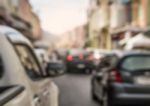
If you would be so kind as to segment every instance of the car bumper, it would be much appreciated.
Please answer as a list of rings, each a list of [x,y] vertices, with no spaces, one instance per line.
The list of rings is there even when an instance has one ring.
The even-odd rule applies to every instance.
[[[110,91],[110,100],[113,105],[143,105],[150,104],[150,96],[149,92],[148,94],[144,93],[146,94],[140,93],[132,93],[126,92],[123,88],[122,90],[120,86],[120,89],[119,86],[115,87],[117,86],[113,86]]]
[[[67,63],[67,68],[70,70],[81,70],[90,69],[90,70],[94,69],[94,66],[92,62],[91,63],[89,62],[71,62]]]
[[[129,104],[134,105],[132,104],[136,105],[139,105],[150,104],[150,95],[142,94],[117,94],[110,100],[112,100],[112,104],[117,105],[131,105]]]

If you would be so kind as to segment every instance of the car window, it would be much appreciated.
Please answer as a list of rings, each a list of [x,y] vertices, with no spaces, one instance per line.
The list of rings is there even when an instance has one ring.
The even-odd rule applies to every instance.
[[[122,68],[130,71],[138,70],[149,69],[150,71],[150,55],[144,55],[140,56],[130,56],[125,59],[122,64]]]
[[[85,54],[85,51],[83,50],[72,50],[68,52],[70,53],[68,54],[74,55]]]
[[[21,62],[23,65],[26,71],[30,78],[39,78],[41,75],[40,69],[38,64],[35,58],[33,57],[35,57],[29,48],[23,45],[15,45],[15,47]]]

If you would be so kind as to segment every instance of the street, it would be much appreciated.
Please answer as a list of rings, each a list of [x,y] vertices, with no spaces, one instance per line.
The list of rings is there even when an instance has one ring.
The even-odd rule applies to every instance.
[[[54,79],[54,81],[58,86],[60,90],[60,106],[99,106],[98,104],[91,99],[90,88],[90,80],[91,76],[89,75],[71,74],[67,74],[62,76],[61,76]]]

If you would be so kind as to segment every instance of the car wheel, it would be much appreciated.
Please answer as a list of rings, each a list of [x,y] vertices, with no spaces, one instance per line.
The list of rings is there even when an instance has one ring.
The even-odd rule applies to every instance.
[[[67,70],[68,73],[72,73],[73,71],[73,69],[69,68]]]
[[[98,101],[98,100],[95,94],[93,93],[90,95],[92,96],[92,100],[97,101]]]
[[[112,106],[109,100],[109,96],[107,92],[104,92],[103,98],[101,106]]]
[[[94,84],[94,79],[92,79],[91,82],[91,87],[92,85],[91,90],[91,94],[92,100],[97,101],[98,101],[98,99],[94,92],[95,89]]]
[[[64,70],[61,70],[61,69],[56,72],[59,74],[65,73],[64,72]]]
[[[49,70],[48,73],[48,75],[52,76],[55,75],[55,71],[53,70]]]
[[[109,106],[108,103],[109,105],[108,101],[108,97],[106,93],[104,95],[103,102],[102,106]]]
[[[97,98],[95,94],[94,93],[94,88],[91,89],[91,94],[92,100],[98,101],[97,100]]]

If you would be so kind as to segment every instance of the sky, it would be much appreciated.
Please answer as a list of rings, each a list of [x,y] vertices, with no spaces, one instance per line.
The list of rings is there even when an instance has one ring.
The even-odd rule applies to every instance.
[[[30,0],[33,7],[35,13],[37,13],[40,18],[42,27],[45,30],[55,34],[61,34],[65,32],[74,28],[75,27],[86,23],[87,19],[87,9],[89,4],[89,0]]]

